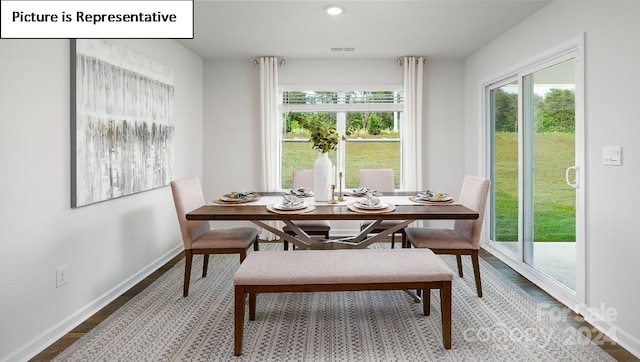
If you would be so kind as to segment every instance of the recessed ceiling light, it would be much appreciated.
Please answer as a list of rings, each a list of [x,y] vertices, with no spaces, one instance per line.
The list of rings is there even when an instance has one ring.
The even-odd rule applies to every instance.
[[[332,5],[328,5],[325,7],[325,11],[330,15],[339,15],[345,12],[345,8],[343,6],[335,4],[330,4]]]

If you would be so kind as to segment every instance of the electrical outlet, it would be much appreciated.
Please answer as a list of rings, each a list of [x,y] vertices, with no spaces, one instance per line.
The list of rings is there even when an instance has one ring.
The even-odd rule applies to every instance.
[[[67,264],[66,264],[56,268],[56,288],[60,287],[67,283]]]

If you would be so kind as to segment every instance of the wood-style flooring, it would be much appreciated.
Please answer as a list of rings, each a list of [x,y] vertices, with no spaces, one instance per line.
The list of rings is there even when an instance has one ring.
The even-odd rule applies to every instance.
[[[95,314],[37,355],[29,361],[50,361],[118,309],[147,287],[183,258],[183,254],[179,254],[159,269],[130,289],[107,306]],[[515,284],[524,290],[538,302],[548,304],[552,307],[565,308],[562,304],[516,272],[497,258],[481,249],[480,256]],[[605,351],[618,361],[640,361],[632,354],[605,336],[592,326],[571,312],[566,316],[567,322],[591,338]]]

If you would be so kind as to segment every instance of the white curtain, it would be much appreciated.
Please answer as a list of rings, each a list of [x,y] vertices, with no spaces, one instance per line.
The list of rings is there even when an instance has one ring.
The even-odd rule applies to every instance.
[[[404,189],[411,191],[418,191],[422,189],[422,122],[423,88],[423,66],[425,59],[421,57],[407,56],[403,58],[404,72],[404,122],[402,122],[403,148],[402,152],[403,158],[402,163],[404,179]]]
[[[280,165],[279,160],[279,143],[280,121],[278,115],[278,61],[277,57],[259,57],[260,75],[261,132],[262,148],[262,190],[267,191],[277,191],[279,188]],[[272,240],[277,239],[275,235],[262,229],[261,239],[268,240]],[[271,222],[270,225],[277,227],[278,222]]]

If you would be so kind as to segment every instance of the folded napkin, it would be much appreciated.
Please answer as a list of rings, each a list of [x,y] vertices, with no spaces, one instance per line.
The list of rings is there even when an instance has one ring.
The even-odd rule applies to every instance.
[[[283,194],[283,197],[282,206],[287,207],[295,207],[301,205],[304,201],[299,199],[297,196],[289,194]]]
[[[298,187],[300,188],[291,189],[290,192],[293,195],[302,197],[307,196],[311,193],[311,190],[307,188],[303,187]]]
[[[375,190],[364,187],[360,187],[362,188],[354,189],[353,189],[352,193],[356,195],[365,195],[365,197],[367,193],[373,194],[379,193]]]
[[[380,198],[376,197],[370,192],[367,192],[363,195],[367,198],[359,200],[358,203],[365,206],[374,207],[379,205],[381,201],[380,202]]]
[[[434,193],[432,191],[428,190],[424,191],[417,192],[416,199],[429,200],[433,197],[434,197]]]

